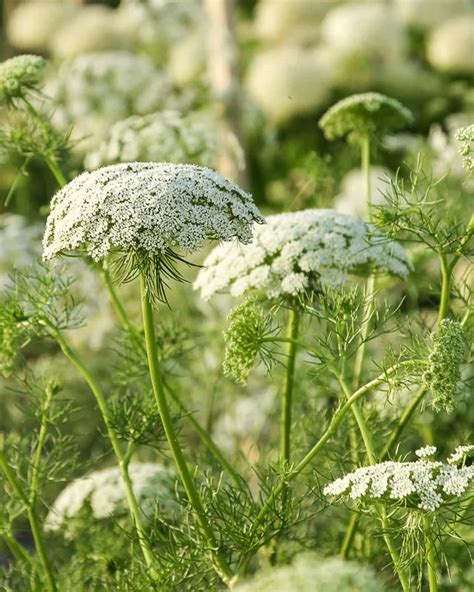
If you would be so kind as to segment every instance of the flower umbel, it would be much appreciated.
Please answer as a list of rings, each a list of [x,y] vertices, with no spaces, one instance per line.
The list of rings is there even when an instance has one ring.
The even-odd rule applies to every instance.
[[[435,447],[428,447],[429,451],[422,449],[416,452],[422,454],[423,458],[413,462],[396,462],[390,461],[360,468],[355,471],[335,480],[324,488],[324,494],[334,496],[345,495],[354,500],[374,500],[383,499],[390,501],[402,502],[406,505],[429,511],[435,511],[444,504],[462,496],[474,478],[474,466],[458,467],[451,462],[454,456],[457,460],[456,452],[462,453],[459,446],[453,456],[448,459],[448,464],[436,461],[425,460],[425,452],[432,454]]]
[[[397,243],[381,235],[372,226],[354,217],[331,210],[306,210],[267,217],[265,226],[255,226],[252,244],[244,246],[233,243],[216,247],[207,257],[195,283],[195,288],[200,289],[203,298],[208,299],[216,293],[228,289],[234,297],[252,290],[262,290],[269,298],[298,296],[323,287],[335,287],[344,284],[351,273],[366,274],[375,271],[406,277],[411,267],[404,249]]]
[[[428,368],[425,372],[423,378],[432,395],[431,404],[436,411],[444,410],[449,412],[454,409],[458,387],[461,378],[460,365],[463,361],[465,348],[463,328],[459,322],[451,319],[444,319],[438,332],[433,335],[432,340],[433,346],[428,358]]]
[[[394,131],[410,123],[413,119],[411,112],[395,99],[386,96],[379,93],[369,92],[348,97],[340,101],[330,108],[320,119],[319,124],[328,139],[335,139],[347,135],[351,141],[359,141],[361,137],[376,131],[380,135]]]
[[[26,54],[14,57],[0,64],[0,103],[12,104],[15,99],[24,98],[32,89],[36,88],[40,80],[40,75],[47,63],[45,59],[39,56]]]
[[[474,160],[473,155],[474,151],[473,147],[474,143],[474,124],[467,127],[459,129],[456,134],[456,139],[462,144],[459,150],[459,154],[463,157],[463,165],[467,171],[474,172]]]
[[[141,272],[148,278],[150,290],[154,282],[161,286],[164,277],[177,277],[172,260],[183,260],[174,250],[190,253],[198,249],[206,239],[228,241],[235,238],[243,242],[251,241],[251,223],[263,221],[250,195],[210,169],[191,165],[135,162],[113,165],[81,174],[57,193],[52,201],[43,242],[43,259],[49,260],[64,252],[79,251],[88,255],[95,261],[100,261],[111,255],[119,255],[118,262],[121,280],[131,279]],[[163,293],[158,290],[157,298],[163,300]]]
[[[246,383],[250,372],[254,365],[258,354],[262,357],[264,363],[269,364],[267,353],[262,338],[274,333],[270,319],[264,315],[262,310],[255,299],[249,299],[233,309],[229,315],[230,323],[229,328],[225,331],[224,336],[226,343],[225,355],[223,363],[224,373],[238,382],[242,384]]]

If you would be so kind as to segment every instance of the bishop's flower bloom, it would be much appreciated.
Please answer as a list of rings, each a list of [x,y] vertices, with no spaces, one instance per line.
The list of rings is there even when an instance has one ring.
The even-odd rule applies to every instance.
[[[194,285],[196,289],[200,289],[203,298],[208,299],[218,292],[229,290],[233,296],[239,296],[251,290],[262,290],[269,298],[301,295],[309,290],[315,290],[322,286],[336,287],[346,282],[349,274],[365,274],[371,271],[388,273],[404,277],[409,273],[411,265],[401,245],[381,235],[374,227],[354,217],[331,210],[320,209],[281,214],[268,217],[264,226],[254,226],[253,242],[248,245],[230,243],[217,246],[207,257]]]
[[[39,56],[26,54],[17,56],[0,63],[0,103],[11,104],[15,99],[22,98],[39,84],[41,74],[47,63],[45,59]]]
[[[376,92],[369,92],[350,96],[338,102],[329,109],[321,118],[319,124],[328,139],[340,138],[347,135],[349,139],[358,141],[362,136],[376,132],[380,135],[395,131],[410,123],[413,117],[410,111],[397,100]]]
[[[414,507],[429,511],[436,511],[444,504],[462,496],[474,479],[474,466],[456,466],[458,462],[471,450],[472,446],[458,447],[447,463],[427,459],[432,457],[436,452],[436,448],[430,446],[417,450],[419,460],[411,462],[399,462],[389,461],[369,466],[362,467],[333,481],[324,488],[324,494],[330,496],[345,496],[353,500],[378,500],[382,499],[393,502],[399,502],[409,507]]]
[[[45,530],[54,531],[58,530],[64,526],[68,527],[68,523],[71,519],[76,517],[89,506],[93,516],[97,519],[103,519],[127,513],[127,500],[125,487],[118,466],[106,469],[95,471],[86,476],[78,478],[66,486],[53,503],[45,521]],[[179,511],[179,502],[176,496],[175,489],[176,475],[172,470],[159,464],[145,463],[138,463],[129,465],[129,473],[135,495],[141,510],[145,517],[150,517],[157,506],[165,513],[170,515]]]
[[[176,277],[170,270],[170,260],[179,258],[175,251],[190,253],[198,249],[206,239],[228,241],[235,238],[245,243],[252,239],[252,222],[263,222],[251,196],[210,169],[193,165],[137,162],[112,165],[81,174],[59,191],[53,198],[43,241],[43,259],[48,260],[66,252],[77,251],[87,254],[95,261],[100,261],[112,254],[117,255],[123,264],[126,260],[127,279],[141,272],[150,272],[149,277],[152,282],[165,275]]]
[[[259,572],[250,580],[237,586],[235,592],[303,592],[383,592],[384,586],[370,567],[351,561],[346,561],[336,558],[319,559],[309,554],[303,554],[295,559],[292,564],[277,567]]]

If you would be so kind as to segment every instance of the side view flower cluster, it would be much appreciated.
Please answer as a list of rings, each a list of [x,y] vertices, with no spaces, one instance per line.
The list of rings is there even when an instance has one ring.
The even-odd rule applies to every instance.
[[[234,308],[229,315],[230,324],[224,335],[226,346],[223,368],[225,374],[241,384],[246,384],[249,374],[255,363],[258,354],[264,355],[266,349],[262,348],[262,338],[272,333],[271,322],[263,313],[257,302],[253,299],[249,299]]]
[[[458,447],[446,463],[427,459],[433,456],[436,452],[436,447],[428,447],[417,451],[420,460],[412,462],[398,462],[390,461],[360,468],[355,471],[335,480],[324,488],[324,494],[330,496],[339,496],[344,495],[352,500],[362,500],[366,501],[382,499],[401,502],[410,507],[415,507],[428,511],[435,511],[444,504],[462,496],[466,491],[469,485],[474,479],[474,466],[464,466],[458,467],[457,464],[472,447]]]
[[[459,153],[463,158],[463,164],[467,171],[474,172],[474,160],[473,156],[474,151],[473,147],[474,143],[474,124],[467,127],[459,129],[456,135],[456,139],[461,143],[461,148],[459,149]]]
[[[348,135],[350,140],[357,140],[361,137],[375,130],[380,134],[398,129],[410,123],[413,117],[410,111],[397,100],[378,93],[364,93],[351,96],[338,102],[325,113],[319,123],[328,139],[333,139]]]
[[[255,226],[252,244],[243,246],[234,243],[217,246],[207,257],[195,283],[195,288],[200,290],[203,298],[208,299],[219,291],[230,290],[232,295],[239,296],[250,290],[261,290],[270,298],[282,296],[296,296],[323,286],[336,287],[346,282],[350,273],[363,274],[376,271],[405,277],[410,272],[411,265],[403,248],[398,244],[379,234],[374,227],[354,217],[331,210],[321,209],[281,214],[268,217],[264,226]]]
[[[445,410],[449,412],[454,409],[458,387],[461,378],[460,365],[463,361],[465,348],[463,328],[459,322],[451,319],[444,319],[441,324],[440,330],[432,336],[432,349],[428,359],[428,369],[424,372],[423,380],[431,392],[431,404],[436,411]]]
[[[196,250],[206,239],[229,240],[235,237],[244,242],[251,241],[251,223],[263,221],[251,196],[210,169],[191,165],[137,162],[113,165],[79,175],[55,195],[51,203],[51,212],[48,218],[43,243],[45,260],[51,259],[65,251],[84,250],[97,262],[114,251],[126,252],[138,251],[151,257],[159,257],[174,247],[189,252]]]
[[[291,565],[278,567],[258,573],[253,579],[236,587],[236,592],[296,592],[383,592],[384,586],[370,567],[351,561],[344,561],[337,558],[319,559],[309,554],[304,554],[296,558]]]
[[[21,55],[10,59],[0,64],[0,103],[11,104],[14,99],[23,97],[32,89],[38,85],[41,73],[46,65],[46,60],[40,56],[32,55]]]
[[[217,126],[209,114],[200,112],[184,115],[176,111],[167,110],[143,116],[133,116],[114,124],[110,129],[107,136],[98,148],[86,156],[85,163],[87,169],[92,170],[101,166],[118,162],[148,161],[157,162],[188,163],[210,166],[214,163],[217,149]]]
[[[127,509],[126,493],[121,476],[119,468],[114,467],[107,469],[96,471],[84,477],[79,478],[67,485],[54,502],[45,521],[45,530],[54,531],[58,530],[70,519],[76,517],[88,504],[94,517],[98,519],[102,519],[125,513]],[[166,514],[170,515],[179,511],[179,504],[175,492],[176,475],[172,470],[161,465],[149,463],[130,464],[129,472],[135,494],[141,510],[145,516],[150,517],[156,505]]]

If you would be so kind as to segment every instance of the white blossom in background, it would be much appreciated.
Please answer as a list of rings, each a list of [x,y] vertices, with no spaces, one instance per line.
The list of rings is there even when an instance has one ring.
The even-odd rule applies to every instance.
[[[9,14],[6,29],[6,36],[9,43],[19,50],[28,51],[34,51],[48,52],[55,35],[62,25],[74,19],[80,10],[79,6],[71,2],[63,1],[54,2],[50,1],[33,1],[23,2],[14,7]]]
[[[367,207],[365,201],[365,177],[362,169],[354,169],[345,175],[341,183],[340,193],[336,197],[334,203],[334,208],[339,211],[360,218],[365,218],[367,214]],[[385,201],[385,194],[390,186],[391,173],[387,168],[374,166],[370,169],[371,195],[371,202],[375,205],[382,205]]]
[[[447,175],[452,175],[463,180],[465,176],[464,162],[461,154],[462,142],[457,137],[457,132],[460,127],[472,125],[474,122],[474,116],[463,113],[451,114],[445,121],[446,132],[439,124],[432,125],[428,136],[428,145],[433,154],[433,161],[432,165],[435,176],[440,177]]]
[[[217,126],[215,119],[207,112],[195,112],[185,115],[176,111],[166,110],[144,116],[134,116],[118,122],[111,127],[107,136],[96,151],[90,152],[85,159],[85,167],[90,170],[104,165],[123,161],[128,162],[141,161],[158,162],[189,163],[210,166],[214,164],[218,147]]]
[[[84,477],[77,478],[65,487],[53,503],[45,520],[44,529],[48,531],[56,531],[64,527],[68,528],[68,522],[89,505],[95,519],[103,519],[127,513],[128,507],[125,487],[118,466],[106,469],[95,471]],[[157,505],[164,514],[171,515],[179,511],[179,502],[176,496],[175,489],[176,476],[174,471],[160,464],[144,463],[137,463],[129,465],[129,473],[135,495],[139,506],[145,517],[150,518]]]
[[[195,289],[199,289],[203,298],[208,299],[218,292],[229,290],[233,296],[239,296],[250,290],[263,290],[268,297],[293,296],[324,286],[336,287],[346,282],[350,273],[366,273],[369,268],[404,277],[409,273],[411,265],[404,250],[399,244],[380,235],[372,226],[354,217],[331,210],[320,209],[281,214],[266,218],[266,224],[254,227],[253,243],[246,245],[232,243],[219,245],[207,257],[194,284]]]
[[[277,122],[284,121],[298,114],[314,110],[324,104],[329,97],[331,64],[326,60],[326,54],[315,50],[302,49],[295,46],[283,46],[263,51],[255,55],[249,67],[245,82],[247,90],[265,114]]]
[[[170,82],[166,74],[155,66],[149,58],[124,51],[109,51],[82,55],[69,62],[62,64],[58,71],[49,80],[44,90],[45,94],[52,99],[54,106],[52,122],[58,129],[63,130],[76,126],[73,137],[76,140],[90,135],[89,144],[96,145],[107,131],[111,124],[133,114],[142,115],[158,111],[173,101]],[[87,145],[81,145],[84,151]]]
[[[382,582],[371,567],[351,561],[345,561],[336,557],[321,559],[309,554],[303,554],[295,558],[291,565],[280,566],[260,571],[251,579],[240,584],[235,588],[235,592],[383,592],[385,588]]]
[[[474,73],[474,17],[472,13],[469,15],[453,18],[442,24],[432,32],[428,39],[426,51],[428,61],[434,69],[442,72],[471,74]]]
[[[469,456],[474,456],[474,445],[459,445],[455,450],[447,459],[448,463],[456,465],[461,463]]]
[[[430,29],[438,25],[455,16],[466,14],[472,10],[472,4],[471,0],[394,0],[394,8],[397,15],[404,24],[415,27],[422,30]]]
[[[234,238],[247,243],[252,239],[252,223],[263,221],[250,195],[212,170],[194,165],[137,162],[112,165],[79,175],[53,197],[43,242],[43,256],[46,261],[66,251],[84,250],[97,262],[112,252],[138,251],[150,257],[163,255],[168,249],[176,248],[189,253],[198,249],[205,240],[219,240],[228,241]]]
[[[132,35],[137,43],[145,48],[157,60],[161,62],[165,61],[169,51],[175,44],[181,41],[202,25],[206,18],[201,2],[197,0],[178,1],[174,0],[122,0],[117,11],[117,20],[119,29],[123,31],[126,36]]]
[[[405,46],[404,30],[392,7],[387,4],[378,2],[366,2],[364,3],[349,3],[337,6],[328,13],[321,24],[321,38],[323,43],[333,51],[344,54],[358,53],[364,55],[379,55],[385,57],[402,54]]]
[[[425,459],[433,456],[436,452],[436,447],[429,446],[417,451],[417,455],[422,458],[412,462],[399,462],[389,461],[360,468],[335,480],[324,488],[324,494],[330,496],[343,496],[348,497],[352,500],[378,500],[383,499],[388,502],[395,502],[429,511],[435,511],[443,505],[463,496],[474,479],[474,466],[463,466],[459,467],[449,459],[447,463]],[[462,455],[459,447],[455,451]]]

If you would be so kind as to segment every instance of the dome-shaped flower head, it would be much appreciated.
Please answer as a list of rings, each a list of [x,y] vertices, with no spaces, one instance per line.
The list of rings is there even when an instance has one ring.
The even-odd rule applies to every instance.
[[[114,467],[96,471],[86,476],[78,478],[66,486],[53,503],[45,522],[45,530],[55,531],[65,526],[69,532],[71,519],[76,517],[89,506],[93,516],[98,520],[113,517],[119,517],[127,512],[127,500],[126,493],[119,467]],[[142,463],[129,465],[129,473],[134,492],[143,515],[150,519],[155,508],[169,515],[177,513],[180,507],[175,490],[176,476],[174,471],[159,464]]]
[[[474,479],[474,466],[456,466],[471,450],[471,446],[458,447],[453,455],[448,459],[448,463],[431,460],[436,452],[436,447],[429,446],[416,451],[419,460],[411,462],[399,462],[389,461],[360,468],[342,477],[327,485],[324,489],[324,494],[330,496],[346,496],[353,500],[373,501],[382,499],[393,504],[401,503],[405,506],[422,509],[426,511],[435,511],[443,505],[463,496],[470,484]]]
[[[36,88],[40,81],[40,75],[47,63],[45,59],[39,56],[31,55],[21,55],[5,61],[0,64],[0,104],[12,104],[14,100],[25,97],[31,90]]]
[[[83,173],[60,190],[53,198],[43,241],[43,259],[48,260],[62,253],[77,251],[87,254],[95,261],[100,261],[114,254],[113,261],[118,260],[127,280],[143,271],[153,295],[162,300],[164,295],[159,289],[163,277],[177,277],[172,261],[181,257],[176,252],[191,253],[199,248],[206,239],[228,241],[235,238],[245,243],[252,240],[252,223],[263,220],[250,195],[212,170],[194,165],[136,162],[118,164]]]
[[[379,135],[395,131],[411,123],[413,119],[411,112],[398,101],[379,93],[370,92],[350,96],[336,103],[320,119],[319,124],[325,135],[330,140],[346,136],[352,141],[358,142],[362,137],[375,132]]]
[[[208,299],[217,292],[229,290],[232,295],[239,296],[251,290],[263,291],[268,298],[299,296],[324,286],[336,287],[346,282],[349,274],[366,274],[377,271],[405,277],[411,268],[403,248],[397,243],[381,235],[375,228],[359,219],[331,210],[320,209],[281,214],[268,217],[264,226],[255,226],[253,242],[247,246],[231,243],[217,246],[207,257],[195,283],[195,288],[200,289],[203,298]]]
[[[384,586],[371,568],[352,561],[345,561],[338,558],[319,559],[309,554],[303,554],[295,559],[291,565],[280,566],[257,573],[254,578],[237,586],[234,592],[295,592],[383,592]]]

